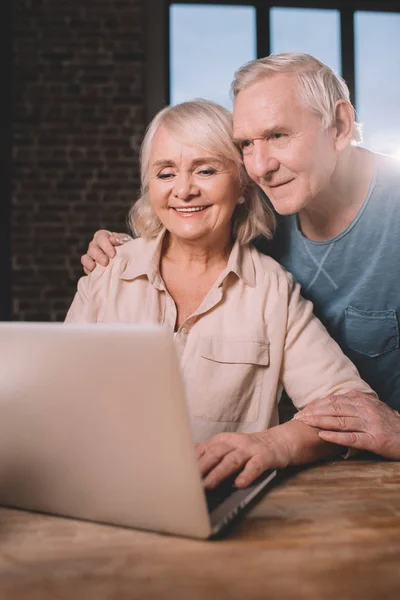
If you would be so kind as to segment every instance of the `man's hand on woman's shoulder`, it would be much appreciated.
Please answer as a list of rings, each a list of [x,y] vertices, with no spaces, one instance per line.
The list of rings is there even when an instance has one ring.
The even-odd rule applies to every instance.
[[[124,244],[132,239],[129,235],[122,233],[117,233],[104,230],[98,230],[89,244],[87,251],[88,252],[81,257],[81,264],[86,275],[93,271],[97,264],[104,266],[108,265],[110,259],[115,256],[115,247]]]
[[[346,394],[331,396],[313,401],[293,417],[310,426],[321,429],[318,435],[325,441],[361,450],[366,450],[391,460],[400,460],[400,414],[379,400],[361,392],[353,391]]]

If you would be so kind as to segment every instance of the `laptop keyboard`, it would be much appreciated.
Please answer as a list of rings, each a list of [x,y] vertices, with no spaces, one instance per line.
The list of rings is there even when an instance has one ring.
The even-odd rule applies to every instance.
[[[216,488],[212,489],[205,489],[205,493],[208,510],[211,513],[230,496],[234,493],[238,491],[238,488],[233,484],[238,474],[236,474],[223,480]]]

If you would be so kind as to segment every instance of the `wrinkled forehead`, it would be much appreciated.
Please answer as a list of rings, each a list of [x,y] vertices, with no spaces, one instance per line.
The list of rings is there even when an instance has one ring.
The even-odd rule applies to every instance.
[[[238,93],[233,105],[233,126],[235,138],[252,136],[254,137],[266,128],[272,128],[276,126],[288,126],[295,120],[299,118],[301,112],[306,110],[301,100],[297,79],[295,75],[286,73],[260,78]]]
[[[168,124],[161,124],[155,133],[150,150],[150,163],[162,160],[180,161],[184,159],[186,161],[196,161],[201,158],[213,159],[215,161],[227,166],[236,162],[234,154],[236,151],[231,138],[231,134],[225,138],[219,133],[208,131],[198,123],[188,124],[183,123],[182,127],[174,123],[172,126]]]

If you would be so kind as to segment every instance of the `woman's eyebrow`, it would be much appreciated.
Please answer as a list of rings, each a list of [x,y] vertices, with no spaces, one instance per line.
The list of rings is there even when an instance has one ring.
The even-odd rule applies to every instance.
[[[204,156],[206,157],[200,157],[193,160],[191,164],[193,166],[197,166],[201,164],[210,163],[217,165],[222,165],[223,161],[215,156],[211,157]],[[155,168],[158,167],[176,166],[176,164],[173,160],[165,159],[160,159],[156,161],[150,165]]]
[[[161,159],[156,161],[150,166],[154,167],[167,166],[175,166],[175,165],[174,161],[166,159]]]
[[[212,163],[217,165],[221,165],[222,164],[222,160],[214,156],[215,157],[202,157],[195,159],[191,164],[195,166],[206,163]]]

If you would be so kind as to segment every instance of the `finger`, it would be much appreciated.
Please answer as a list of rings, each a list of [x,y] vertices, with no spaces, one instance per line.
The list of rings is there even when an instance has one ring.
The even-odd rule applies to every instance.
[[[342,401],[337,399],[311,405],[311,403],[295,414],[293,418],[297,420],[301,420],[306,416],[312,415],[331,416],[339,416],[358,417],[363,414],[358,406],[348,402],[348,401],[345,397]]]
[[[215,443],[208,446],[205,444],[205,450],[201,456],[200,455],[199,463],[201,475],[203,476],[209,472],[213,468],[222,460],[224,456],[232,450],[232,447],[222,443]]]
[[[88,256],[96,263],[101,265],[105,267],[109,264],[109,260],[113,257],[105,253],[101,247],[95,242],[91,241],[88,247],[87,252]],[[115,255],[115,249],[109,242],[109,248],[108,250],[109,254]]]
[[[322,439],[327,442],[358,449],[368,450],[373,451],[373,446],[371,437],[367,433],[359,432],[349,432],[327,431],[319,431],[318,436]]]
[[[237,449],[233,449],[221,459],[221,460],[211,471],[204,480],[205,487],[210,488],[214,488],[224,479],[240,470],[249,458],[243,452]]]
[[[311,401],[301,409],[302,411],[319,406],[324,406],[330,403],[334,397],[333,395],[315,399]]]
[[[85,254],[81,257],[81,263],[83,267],[83,269],[86,275],[89,275],[94,269],[96,265],[95,260],[91,259],[89,255]]]
[[[247,487],[249,485],[267,469],[271,465],[269,465],[266,457],[262,457],[260,454],[258,454],[251,457],[246,464],[241,474],[237,477],[235,481],[235,485],[239,488]]]
[[[205,451],[205,449],[204,444],[200,443],[196,443],[195,446],[196,457],[199,459],[204,455]]]
[[[121,245],[130,241],[132,241],[132,237],[126,234],[120,233],[115,233],[113,232],[109,238],[109,240],[114,246]]]
[[[329,415],[314,415],[310,414],[308,415],[304,415],[297,420],[312,427],[326,430],[343,431],[365,431],[367,427],[367,423],[362,417],[358,417]]]
[[[369,395],[353,390],[352,390],[343,394],[333,394],[322,398],[318,398],[308,403],[302,410],[313,409],[317,407],[329,406],[342,403],[352,407],[365,407],[366,404],[375,403],[378,399]]]
[[[118,242],[114,245],[111,241],[111,236],[105,237],[107,236],[100,236],[89,245],[89,250],[93,247],[93,252],[95,252],[98,259],[102,254],[109,258],[113,258],[116,253],[115,249],[115,245],[121,245]],[[96,257],[89,251],[88,252],[92,258]],[[96,262],[100,262],[97,259]]]

